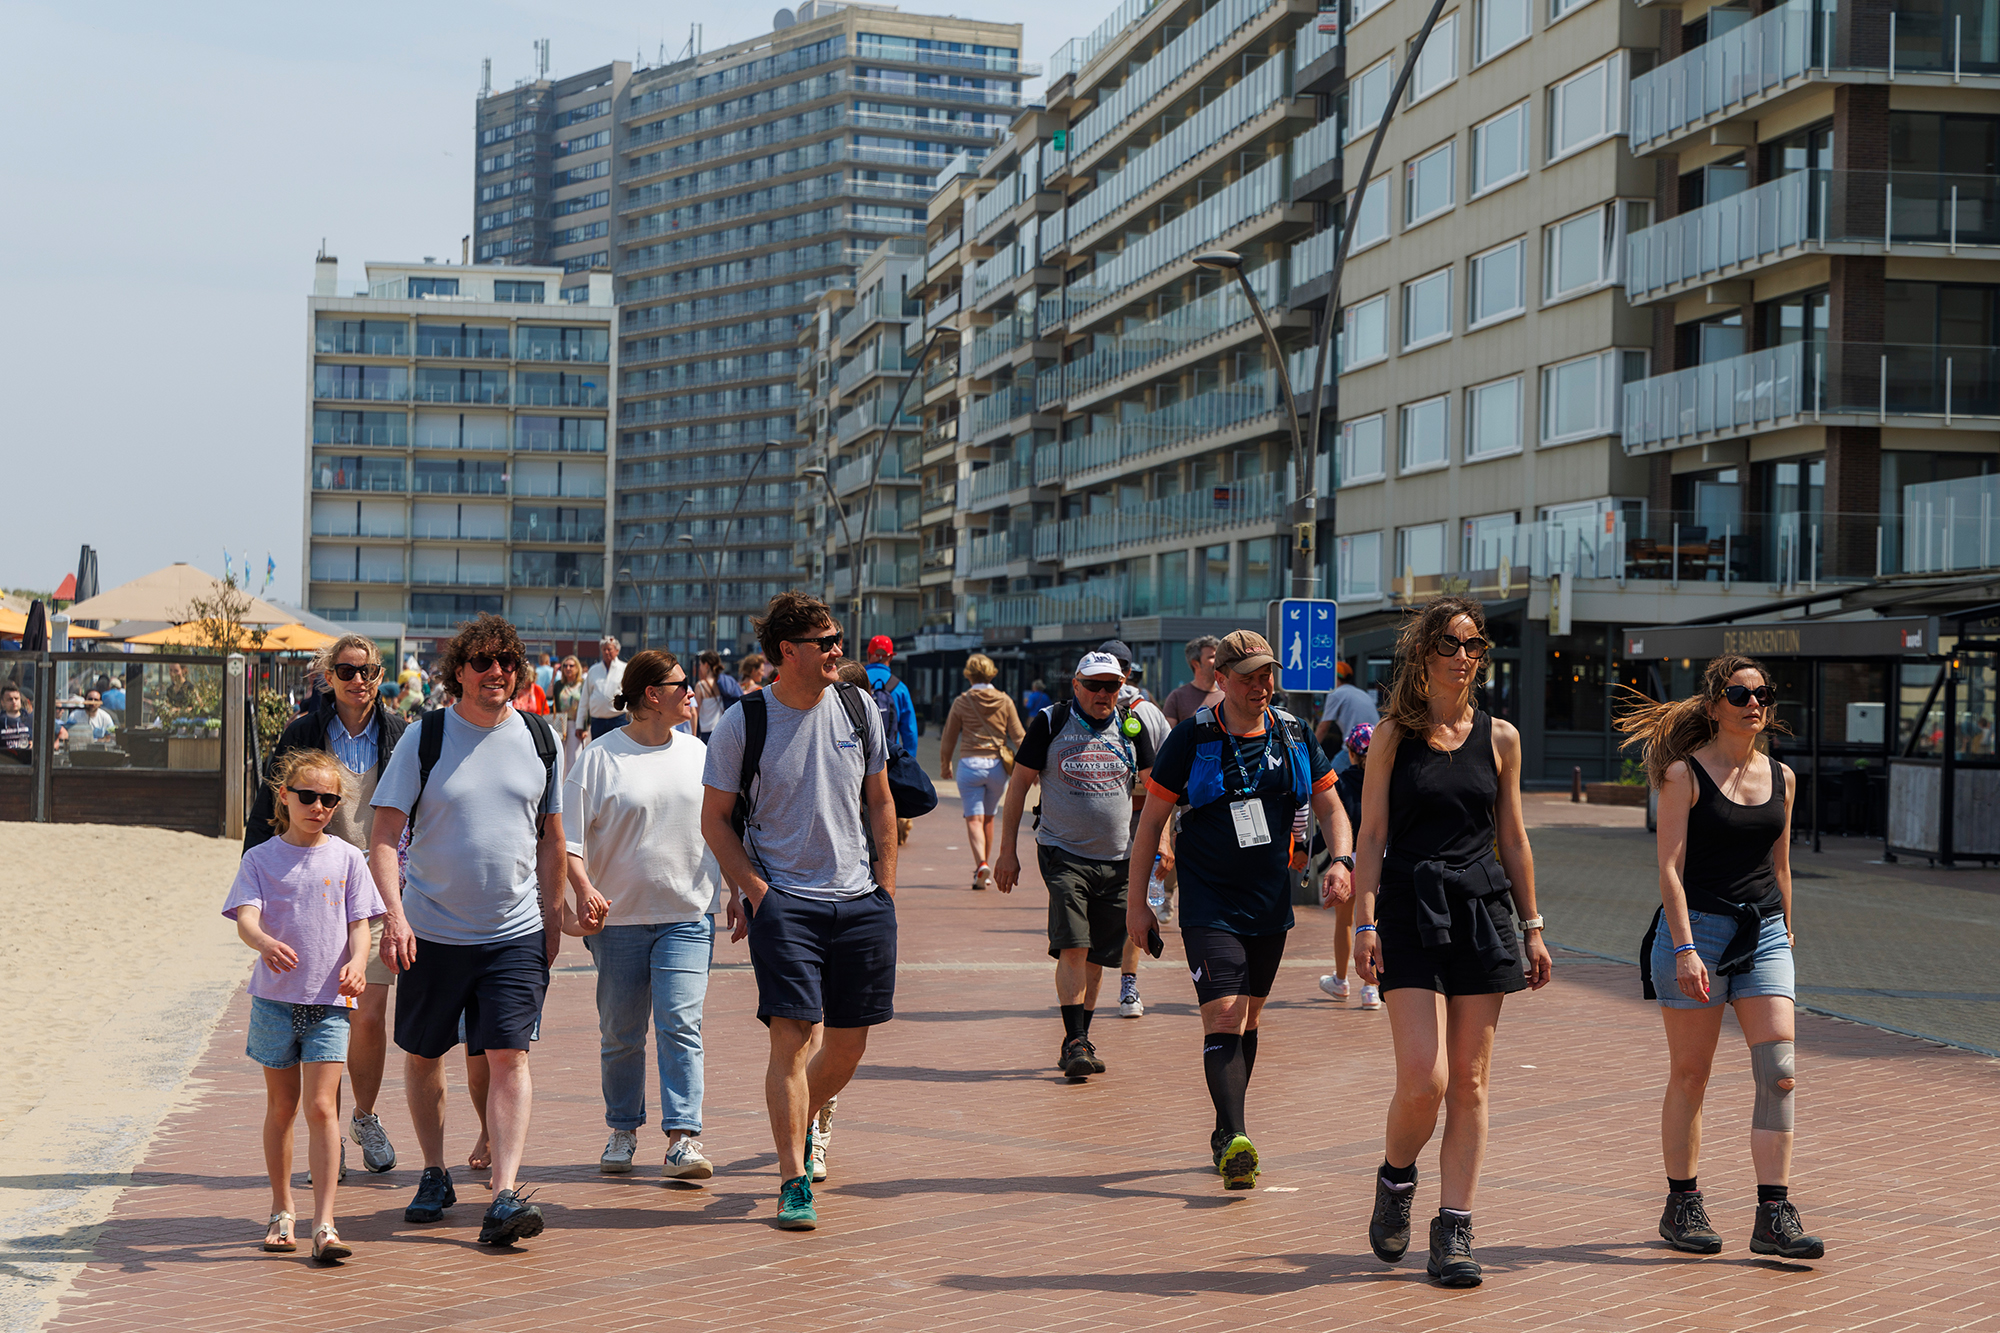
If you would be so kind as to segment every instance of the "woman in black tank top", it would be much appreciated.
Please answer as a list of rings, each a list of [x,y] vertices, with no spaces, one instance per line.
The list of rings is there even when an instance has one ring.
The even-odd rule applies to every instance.
[[[1670,1074],[1662,1112],[1662,1144],[1669,1190],[1658,1233],[1676,1250],[1716,1254],[1724,1245],[1706,1210],[1697,1179],[1702,1104],[1721,1029],[1723,1006],[1732,1004],[1750,1050],[1755,1093],[1750,1150],[1758,1182],[1758,1209],[1749,1243],[1752,1252],[1791,1259],[1822,1258],[1824,1242],[1807,1233],[1788,1196],[1792,1142],[1795,1032],[1789,834],[1794,775],[1763,749],[1760,734],[1776,727],[1767,673],[1753,659],[1726,655],[1707,664],[1700,694],[1674,703],[1639,702],[1617,724],[1642,748],[1649,779],[1658,790],[1657,851],[1660,906],[1640,947],[1645,996],[1660,1000],[1670,1054]]]
[[[1415,1160],[1432,1136],[1441,1104],[1445,1113],[1439,1214],[1431,1223],[1429,1275],[1448,1287],[1478,1286],[1482,1274],[1471,1253],[1471,1210],[1487,1133],[1487,1080],[1498,1016],[1505,994],[1547,984],[1552,969],[1535,906],[1533,864],[1520,806],[1520,733],[1474,706],[1474,689],[1483,679],[1488,648],[1480,605],[1467,599],[1439,598],[1424,608],[1402,631],[1389,702],[1371,745],[1356,850],[1355,963],[1370,991],[1378,985],[1389,1013],[1398,1074],[1370,1228],[1370,1247],[1383,1262],[1395,1263],[1406,1251],[1416,1186]],[[1522,915],[1518,935],[1509,904]]]

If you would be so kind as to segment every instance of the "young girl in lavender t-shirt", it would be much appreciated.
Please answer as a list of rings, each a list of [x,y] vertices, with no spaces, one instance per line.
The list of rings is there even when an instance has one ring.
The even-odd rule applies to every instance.
[[[276,800],[272,825],[278,835],[245,853],[222,913],[236,920],[238,936],[261,956],[248,985],[253,1000],[246,1053],[263,1067],[268,1099],[262,1139],[273,1199],[263,1250],[294,1253],[291,1177],[295,1119],[304,1100],[314,1198],[313,1259],[327,1264],[351,1257],[352,1249],[339,1238],[332,1216],[342,1149],[337,1096],[349,1040],[349,1014],[364,987],[370,920],[386,912],[361,851],[324,831],[345,790],[345,766],[326,750],[294,750],[279,759],[271,778]]]

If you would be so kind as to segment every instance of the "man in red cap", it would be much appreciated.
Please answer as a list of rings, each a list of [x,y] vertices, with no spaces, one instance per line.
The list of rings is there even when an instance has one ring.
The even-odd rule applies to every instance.
[[[893,672],[889,664],[894,654],[894,643],[888,635],[876,635],[868,641],[866,656],[871,691],[888,727],[885,732],[893,742],[900,742],[903,753],[916,755],[918,747],[917,719],[913,699],[907,687]],[[898,845],[908,842],[912,820],[898,818]]]

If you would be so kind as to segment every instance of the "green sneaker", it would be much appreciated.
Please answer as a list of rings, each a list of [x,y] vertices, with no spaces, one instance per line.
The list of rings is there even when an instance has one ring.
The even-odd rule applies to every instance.
[[[1243,1133],[1236,1133],[1223,1150],[1219,1168],[1226,1190],[1252,1190],[1259,1173],[1257,1152],[1250,1140]]]
[[[809,1176],[803,1175],[784,1182],[781,1188],[780,1203],[777,1215],[778,1229],[795,1230],[811,1230],[816,1228],[817,1218],[813,1203]]]

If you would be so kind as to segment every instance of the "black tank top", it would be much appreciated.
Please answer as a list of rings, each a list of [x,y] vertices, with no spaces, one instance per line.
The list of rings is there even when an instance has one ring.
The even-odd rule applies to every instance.
[[[1766,754],[1773,786],[1768,800],[1754,806],[1743,805],[1726,797],[1698,760],[1691,755],[1685,761],[1694,776],[1699,794],[1689,813],[1683,882],[1692,904],[1697,896],[1758,907],[1763,916],[1775,914],[1782,906],[1773,866],[1774,847],[1786,828],[1784,777],[1776,759]]]
[[[1439,859],[1452,868],[1462,868],[1490,855],[1495,845],[1494,810],[1500,785],[1493,752],[1491,716],[1476,710],[1467,740],[1455,752],[1434,750],[1421,736],[1404,736],[1397,747],[1390,785],[1388,859],[1413,863]]]

